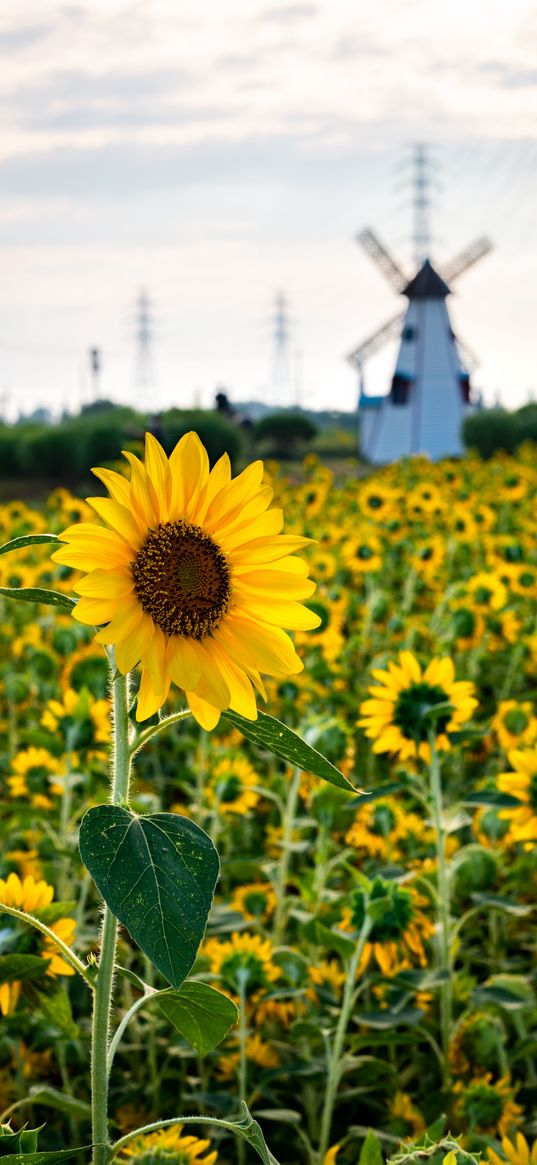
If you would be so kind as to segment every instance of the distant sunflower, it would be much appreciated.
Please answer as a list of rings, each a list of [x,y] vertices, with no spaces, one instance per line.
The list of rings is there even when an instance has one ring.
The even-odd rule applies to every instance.
[[[488,1161],[493,1165],[506,1165],[506,1161],[511,1165],[537,1165],[537,1140],[534,1141],[531,1149],[527,1140],[520,1132],[512,1133],[512,1140],[504,1136],[501,1143],[502,1147],[503,1155],[501,1156],[490,1147],[487,1148],[487,1153]]]
[[[178,1123],[160,1130],[133,1138],[122,1150],[122,1156],[129,1159],[129,1165],[192,1165],[215,1165],[218,1156],[216,1151],[212,1151],[206,1156],[202,1156],[210,1146],[211,1142],[207,1139],[200,1139],[192,1135],[183,1135],[183,1125]]]
[[[373,676],[382,685],[369,688],[371,698],[362,703],[360,710],[362,717],[358,722],[370,739],[374,740],[373,753],[387,752],[399,756],[401,760],[418,757],[430,761],[429,737],[432,729],[435,734],[435,747],[440,751],[448,751],[450,747],[449,734],[458,730],[469,719],[477,705],[474,695],[474,686],[471,682],[455,681],[454,663],[449,657],[433,659],[423,671],[416,657],[407,650],[399,653],[399,664],[389,661],[387,669],[373,671]],[[443,706],[435,718],[431,715],[436,705]]]
[[[500,819],[508,821],[512,840],[523,844],[524,848],[531,849],[537,842],[537,749],[513,750],[507,755],[514,771],[497,775],[497,786],[500,791],[516,797],[521,805],[500,810],[499,815]]]
[[[7,780],[11,796],[15,798],[28,799],[35,808],[47,810],[54,806],[50,795],[61,796],[63,789],[62,783],[54,779],[65,772],[65,762],[58,759],[45,749],[32,746],[18,753],[12,762],[12,771]]]
[[[36,881],[32,876],[26,876],[22,881],[16,873],[10,873],[6,879],[0,879],[0,903],[39,917],[51,905],[54,895],[54,888],[43,880]],[[58,951],[57,947],[51,938],[38,935],[33,931],[29,939],[26,926],[21,953],[36,953],[48,962],[46,975],[52,977],[59,975],[70,976],[74,974],[73,968]],[[22,987],[21,981],[16,980],[2,983],[0,987],[0,1014],[5,1015],[11,1014],[16,1008]],[[69,918],[60,918],[50,923],[49,929],[68,945],[73,943],[76,921]],[[5,947],[12,953],[18,953],[18,933],[19,923],[12,916],[1,914],[1,923],[4,935],[9,935],[9,944]]]
[[[280,969],[273,961],[274,950],[270,940],[262,938],[258,935],[234,932],[229,939],[223,941],[213,938],[206,941],[202,953],[209,960],[211,973],[219,978],[220,989],[238,1002],[242,989],[246,997],[258,999],[261,992],[269,990],[280,974]]]
[[[86,521],[69,527],[59,536],[68,545],[55,553],[55,561],[87,573],[75,588],[82,597],[73,612],[76,619],[88,625],[102,625],[96,640],[114,646],[117,668],[125,674],[141,662],[142,674],[136,714],[139,722],[158,712],[172,683],[183,689],[193,715],[203,727],[211,730],[228,707],[253,720],[257,715],[254,687],[264,696],[260,672],[281,678],[303,670],[292,643],[283,629],[306,629],[318,626],[319,617],[302,605],[316,587],[307,577],[307,565],[292,553],[306,544],[307,538],[280,534],[283,522],[282,510],[269,509],[273,490],[262,483],[263,462],[257,461],[232,480],[229,458],[225,453],[210,472],[206,451],[195,433],[187,433],[179,442],[168,459],[159,443],[147,433],[144,464],[131,453],[124,453],[131,467],[131,481],[108,469],[93,470],[106,486],[111,497],[87,499],[106,526]]]

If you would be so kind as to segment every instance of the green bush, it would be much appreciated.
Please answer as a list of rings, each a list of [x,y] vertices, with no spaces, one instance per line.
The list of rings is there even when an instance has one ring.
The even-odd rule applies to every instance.
[[[267,415],[260,419],[254,427],[254,437],[260,441],[267,440],[271,445],[270,453],[274,456],[280,458],[291,458],[301,455],[306,442],[310,442],[317,436],[318,430],[315,424],[303,413],[280,412]]]
[[[467,448],[477,450],[483,458],[488,459],[500,450],[513,454],[523,442],[528,441],[537,444],[537,404],[530,403],[513,412],[500,408],[489,409],[474,413],[465,419],[462,431],[463,442]]]
[[[207,450],[211,466],[227,451],[232,464],[238,460],[243,450],[243,435],[241,430],[220,414],[211,411],[171,409],[161,415],[160,421],[162,428],[162,442],[168,456],[180,437],[191,430],[196,432]]]
[[[462,431],[463,442],[467,448],[477,450],[483,458],[491,458],[497,451],[503,450],[511,454],[520,442],[517,433],[515,414],[499,408],[495,408],[477,412],[465,418]]]
[[[20,476],[22,469],[20,457],[20,438],[16,429],[5,426],[0,426],[0,477],[5,479]]]

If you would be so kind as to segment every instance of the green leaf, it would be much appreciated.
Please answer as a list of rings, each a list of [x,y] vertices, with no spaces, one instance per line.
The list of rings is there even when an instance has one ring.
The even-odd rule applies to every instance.
[[[258,720],[251,721],[229,709],[222,715],[239,730],[246,739],[302,770],[317,776],[340,788],[356,793],[362,791],[356,789],[346,777],[320,753],[280,721],[261,711],[258,711]]]
[[[176,989],[180,987],[194,963],[205,929],[219,870],[218,854],[208,835],[192,821],[179,815],[164,813],[140,816],[117,805],[102,805],[89,809],[81,823],[79,843],[82,860],[111,910],[154,965]]]
[[[349,938],[333,930],[322,923],[317,919],[311,919],[302,926],[301,930],[304,937],[310,942],[325,949],[335,951],[343,958],[348,958],[352,956],[356,948],[356,942]]]
[[[71,609],[76,605],[75,600],[60,592],[39,588],[10,588],[0,587],[0,595],[20,601],[64,607]]]
[[[396,1012],[388,1009],[368,1012],[355,1012],[353,1016],[353,1020],[357,1025],[361,1025],[383,1031],[401,1025],[414,1025],[420,1022],[424,1014],[423,1010],[410,1007],[403,1008]]]
[[[474,991],[472,997],[475,1002],[481,1005],[493,1003],[507,1010],[512,1011],[521,1009],[528,1006],[531,1001],[523,997],[518,993],[508,988],[498,984],[487,985],[485,984]]]
[[[62,919],[72,915],[76,907],[76,901],[54,902],[45,907],[40,907],[36,914],[40,921],[44,922],[49,927],[59,919]]]
[[[10,1153],[1,1157],[2,1165],[59,1165],[63,1162],[78,1155],[83,1151],[84,1147],[73,1148],[73,1149],[26,1153],[22,1152]]]
[[[13,954],[0,955],[0,983],[42,978],[46,974],[49,964],[47,960],[39,956],[28,954]]]
[[[533,912],[533,905],[519,903],[507,897],[492,894],[480,893],[474,892],[471,896],[473,901],[478,904],[489,906],[518,917],[523,917]]]
[[[398,781],[393,781],[377,787],[367,792],[368,800],[373,801],[391,796],[407,787],[404,781]],[[364,805],[361,796],[347,803],[349,806],[360,805]]]
[[[470,794],[464,798],[463,804],[471,806],[480,806],[504,808],[516,807],[521,804],[520,800],[512,795],[496,790],[481,790]]]
[[[53,1025],[71,1038],[77,1038],[79,1031],[77,1026],[73,1019],[70,1001],[66,989],[57,981],[48,979],[39,985],[29,984],[25,989],[26,996],[30,1001],[32,1006],[50,1021]]]
[[[35,1103],[78,1117],[86,1119],[91,1117],[91,1105],[85,1101],[76,1098],[47,1085],[37,1084],[30,1087],[27,1094],[27,1099]]]
[[[190,980],[183,983],[179,991],[158,993],[158,1008],[182,1036],[189,1041],[200,1055],[204,1056],[221,1042],[239,1018],[238,1008],[227,996],[207,984]]]
[[[379,1140],[371,1129],[369,1129],[361,1149],[358,1162],[358,1165],[383,1165],[383,1157]]]
[[[26,535],[15,538],[0,546],[0,555],[21,549],[29,545],[33,545],[51,543],[55,543],[60,544],[60,540],[57,535],[50,533],[42,533],[40,534],[34,534]]]

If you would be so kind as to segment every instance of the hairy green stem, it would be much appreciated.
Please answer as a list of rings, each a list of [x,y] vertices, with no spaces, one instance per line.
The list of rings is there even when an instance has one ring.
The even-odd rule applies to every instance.
[[[431,734],[430,743],[431,752],[430,775],[430,790],[433,821],[436,841],[439,937],[439,968],[449,976],[440,988],[441,1040],[444,1061],[444,1083],[448,1084],[450,1078],[449,1049],[452,1021],[451,942],[450,892],[446,856],[446,833],[444,823],[442,790],[440,765],[433,734]]]
[[[327,1072],[327,1083],[321,1123],[321,1129],[318,1154],[319,1165],[321,1165],[329,1146],[335,1100],[342,1074],[342,1056],[344,1042],[355,998],[356,986],[356,977],[363,951],[372,927],[372,921],[366,914],[358,936],[356,948],[346,968],[347,974],[339,1017],[334,1039],[328,1059]]]
[[[301,770],[297,769],[294,773],[290,784],[282,824],[281,853],[277,872],[276,891],[277,904],[274,918],[273,937],[274,944],[278,945],[282,942],[287,916],[287,885],[291,852],[292,837],[295,820],[301,776]]]
[[[108,1056],[115,959],[118,926],[116,918],[105,903],[101,935],[100,955],[93,1010],[91,1072],[93,1165],[104,1165],[109,1157],[110,1147],[108,1127],[108,1085],[109,1081]],[[110,803],[119,804],[128,799],[130,768],[129,728],[128,713],[128,678],[117,674],[113,683],[114,728],[113,777]]]
[[[133,740],[130,750],[133,756],[154,736],[161,733],[174,724],[179,722],[191,714],[190,709],[187,708],[164,718],[154,725],[152,725],[136,735]]]

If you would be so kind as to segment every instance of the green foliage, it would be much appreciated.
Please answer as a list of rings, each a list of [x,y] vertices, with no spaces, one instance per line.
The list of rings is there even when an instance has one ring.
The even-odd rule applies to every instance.
[[[0,594],[7,598],[30,603],[37,603],[67,608],[70,610],[75,606],[75,601],[67,595],[62,592],[58,592],[42,588],[38,588],[0,587]]]
[[[273,456],[285,458],[297,456],[303,449],[306,443],[311,441],[317,436],[318,430],[316,426],[307,415],[301,413],[285,412],[267,414],[257,422],[254,428],[255,438],[260,441],[268,441],[270,445],[270,451]]]
[[[383,1158],[380,1143],[373,1131],[369,1129],[361,1149],[359,1158],[358,1165],[383,1165]]]
[[[483,458],[490,459],[498,450],[513,454],[526,440],[537,444],[537,404],[530,403],[513,412],[500,408],[488,409],[474,413],[465,419],[462,432],[464,444],[467,448],[477,450]]]
[[[243,435],[241,429],[217,412],[198,410],[185,410],[171,409],[161,415],[162,434],[162,444],[168,456],[177,442],[185,433],[195,430],[206,449],[212,466],[224,453],[228,454],[233,465],[238,460],[243,449]]]
[[[344,775],[320,753],[285,725],[262,711],[258,711],[258,718],[255,722],[249,720],[227,708],[224,715],[246,738],[267,751],[301,769],[317,776],[340,788],[355,792],[357,791]]]
[[[160,1011],[184,1038],[195,1048],[199,1055],[204,1056],[219,1044],[237,1022],[239,1017],[238,1009],[232,1001],[221,992],[204,983],[189,980],[183,983],[179,991],[168,991],[158,994],[158,1006]]]
[[[106,411],[87,412],[73,418],[67,418],[56,424],[21,424],[10,427],[0,427],[0,461],[2,477],[50,478],[55,481],[74,482],[87,480],[92,466],[118,460],[121,450],[143,435],[143,425],[132,409],[113,407]]]
[[[100,805],[88,810],[82,821],[79,839],[81,858],[109,907],[154,965],[175,988],[179,988],[193,965],[205,928],[219,871],[218,855],[208,835],[193,822],[178,815],[161,813],[141,817],[117,805]]]

